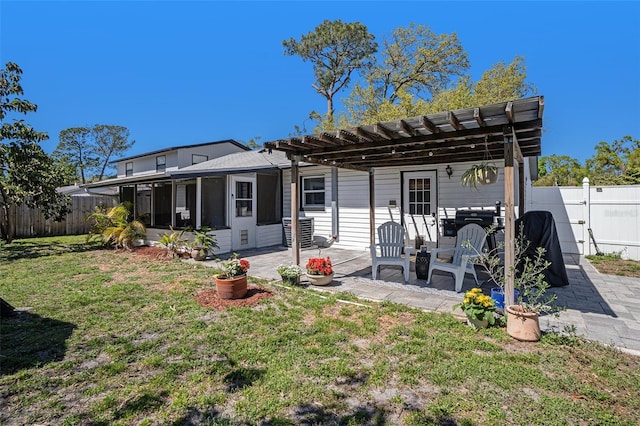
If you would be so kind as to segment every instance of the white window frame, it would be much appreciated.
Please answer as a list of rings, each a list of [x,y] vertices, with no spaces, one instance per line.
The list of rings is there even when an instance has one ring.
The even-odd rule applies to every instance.
[[[165,172],[166,170],[166,156],[164,155],[160,155],[162,156],[156,156],[156,172]],[[163,159],[163,161],[161,165],[159,162],[160,159]]]
[[[125,176],[133,176],[133,162],[126,162],[125,165]]]
[[[312,176],[301,176],[301,187],[302,209],[315,210],[325,209],[326,191],[326,185],[325,176],[321,175],[316,175]],[[306,193],[323,193],[323,199],[322,204],[307,204],[306,199]],[[321,179],[323,183],[323,190],[316,189],[312,190],[305,190],[305,181],[312,179]]]

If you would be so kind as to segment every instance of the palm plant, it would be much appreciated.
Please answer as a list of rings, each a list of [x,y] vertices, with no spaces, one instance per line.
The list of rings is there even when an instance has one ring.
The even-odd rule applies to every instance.
[[[143,223],[137,220],[130,220],[130,213],[125,205],[121,204],[106,210],[102,207],[97,207],[92,214],[88,216],[87,220],[93,221],[87,240],[88,241],[94,238],[101,238],[105,245],[112,245],[116,248],[124,248],[130,250],[133,246],[134,241],[138,239],[144,239],[146,236],[146,229]]]

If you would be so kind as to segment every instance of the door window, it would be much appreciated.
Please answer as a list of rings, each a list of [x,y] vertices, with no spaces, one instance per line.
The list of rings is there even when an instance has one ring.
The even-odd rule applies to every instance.
[[[236,210],[236,217],[249,217],[253,216],[252,205],[253,205],[252,198],[252,182],[236,182]]]
[[[431,215],[432,209],[431,184],[431,178],[409,178],[409,214],[424,215]]]

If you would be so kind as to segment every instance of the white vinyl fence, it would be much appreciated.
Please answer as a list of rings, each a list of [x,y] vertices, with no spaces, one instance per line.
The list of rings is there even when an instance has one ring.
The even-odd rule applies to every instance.
[[[620,253],[623,258],[640,260],[640,185],[610,186],[591,186],[585,177],[582,187],[532,187],[526,210],[547,210],[553,214],[563,253],[590,255],[597,252],[588,230],[591,229],[596,243],[602,253]]]

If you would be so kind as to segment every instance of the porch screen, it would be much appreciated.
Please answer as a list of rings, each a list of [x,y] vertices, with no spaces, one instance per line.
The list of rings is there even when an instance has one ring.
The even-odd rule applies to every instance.
[[[263,225],[280,223],[282,219],[282,214],[281,207],[282,205],[279,174],[274,173],[270,174],[257,174],[257,225]]]
[[[227,226],[226,221],[226,201],[225,179],[221,177],[202,178],[202,190],[201,225],[213,228],[223,228]]]
[[[153,220],[152,225],[159,227],[168,227],[172,225],[172,186],[171,182],[155,183],[153,189]]]
[[[176,184],[176,226],[182,228],[187,227],[196,228],[196,216],[195,212],[196,202],[196,180],[191,180],[189,181],[181,181]]]

